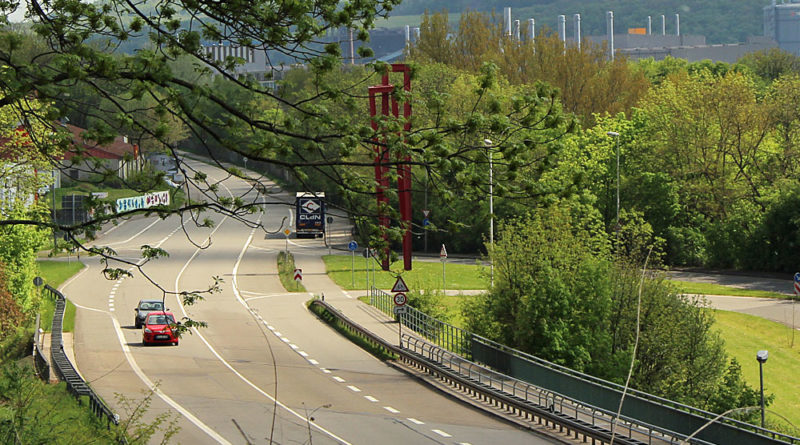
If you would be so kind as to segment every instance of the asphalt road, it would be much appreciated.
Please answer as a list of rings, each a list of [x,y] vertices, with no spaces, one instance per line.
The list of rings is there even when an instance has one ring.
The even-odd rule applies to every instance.
[[[446,397],[367,354],[314,317],[304,306],[310,294],[286,293],[278,281],[275,258],[287,245],[282,224],[291,223],[291,207],[268,206],[267,213],[253,215],[254,220],[261,218],[269,233],[220,215],[207,215],[215,221],[214,228],[198,228],[176,216],[162,220],[155,218],[132,219],[106,232],[95,244],[113,247],[122,257],[137,263],[139,247],[145,244],[167,250],[170,256],[143,264],[144,274],[132,268],[133,277],[111,281],[104,278],[97,260],[86,260],[88,267],[61,289],[78,307],[74,345],[78,371],[124,420],[135,406],[115,399],[115,393],[138,402],[149,389],[156,393],[144,417],[146,421],[168,412],[174,415],[181,430],[169,443],[200,444],[278,443],[283,444],[445,444],[538,444],[553,443]],[[160,286],[169,291],[203,290],[211,285],[211,276],[222,277],[221,291],[192,306],[183,306],[175,295],[166,295],[167,306],[176,314],[207,322],[208,326],[183,337],[179,346],[142,347],[140,330],[133,328],[134,308],[140,298],[161,298]],[[327,251],[321,240],[289,240],[288,244],[304,271],[304,280],[312,293],[326,293],[326,297],[356,303],[330,283],[318,258]],[[254,199],[254,193],[244,181],[228,179],[221,183],[222,192]],[[221,181],[226,175],[209,167],[200,167]]]

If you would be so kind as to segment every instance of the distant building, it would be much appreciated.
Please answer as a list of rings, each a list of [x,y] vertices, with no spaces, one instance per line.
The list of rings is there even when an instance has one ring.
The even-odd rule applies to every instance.
[[[796,55],[800,55],[800,2],[794,0],[777,4],[776,0],[772,0],[771,5],[764,7],[764,36],[776,41],[779,48]]]
[[[74,180],[85,180],[96,174],[112,171],[121,179],[127,179],[131,174],[140,170],[142,165],[138,145],[129,143],[127,136],[117,136],[112,143],[101,145],[94,141],[83,139],[82,134],[86,130],[70,124],[60,124],[72,134],[72,143],[79,150],[68,150],[60,160],[62,174]],[[83,151],[86,156],[96,159],[81,159],[77,157],[76,151]]]
[[[217,64],[225,63],[229,57],[238,58],[244,63],[237,64],[232,73],[236,76],[249,76],[259,82],[262,86],[274,89],[276,80],[280,80],[285,69],[282,65],[273,65],[266,51],[252,48],[239,46],[226,42],[221,42],[213,44],[203,45],[203,49],[210,60]]]

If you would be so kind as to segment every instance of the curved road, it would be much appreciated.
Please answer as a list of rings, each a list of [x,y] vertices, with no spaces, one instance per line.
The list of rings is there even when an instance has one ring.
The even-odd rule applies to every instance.
[[[162,293],[135,270],[132,277],[109,281],[101,276],[99,263],[90,259],[85,270],[61,289],[78,307],[74,345],[78,371],[124,420],[126,405],[115,400],[115,393],[139,401],[148,390],[157,390],[145,420],[166,412],[173,413],[181,430],[169,443],[202,444],[288,443],[351,444],[543,444],[552,442],[448,398],[376,359],[323,324],[304,308],[309,294],[285,293],[276,272],[276,254],[285,248],[286,238],[260,232],[232,219],[213,214],[215,225],[212,229],[183,225],[179,217],[132,219],[106,232],[95,244],[113,247],[122,257],[137,260],[140,246],[146,244],[166,249],[170,255],[144,265],[145,273],[169,291],[203,289],[210,285],[212,276],[223,277],[222,291],[193,306],[183,307],[175,296],[167,296],[167,305],[179,318],[185,315],[208,322],[208,327],[182,337],[180,346],[142,347],[141,331],[133,328],[134,307],[140,298],[160,298]],[[319,268],[319,256],[327,251],[319,240],[289,240],[300,265],[305,261],[305,280],[313,292],[324,291],[332,298],[349,298],[335,287],[327,291],[327,278]],[[257,215],[268,229],[279,234],[284,217],[290,217],[290,207],[269,206],[268,213]],[[242,180],[227,179],[220,189],[233,195],[253,199],[251,188]],[[195,163],[212,177],[223,178],[223,172]]]

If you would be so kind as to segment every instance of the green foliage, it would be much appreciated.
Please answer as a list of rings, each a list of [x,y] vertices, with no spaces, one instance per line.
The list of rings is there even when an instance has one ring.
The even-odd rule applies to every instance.
[[[0,261],[5,264],[8,289],[17,301],[24,312],[29,313],[37,309],[39,302],[32,279],[37,275],[36,253],[47,240],[47,232],[36,226],[18,225],[0,225]],[[27,212],[11,215],[12,220],[16,216],[24,218]]]
[[[278,253],[277,262],[277,266],[280,280],[284,287],[289,292],[305,292],[306,290],[301,281],[294,281],[294,273],[295,267],[294,256],[288,252],[283,251]]]

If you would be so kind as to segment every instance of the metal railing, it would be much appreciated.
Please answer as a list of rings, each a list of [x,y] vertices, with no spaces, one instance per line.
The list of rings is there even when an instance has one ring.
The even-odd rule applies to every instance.
[[[62,334],[64,313],[66,305],[64,294],[48,285],[44,285],[44,292],[55,300],[55,309],[53,317],[51,333],[51,362],[58,378],[66,383],[67,389],[81,404],[82,396],[88,397],[90,410],[99,418],[105,417],[107,421],[107,427],[110,428],[110,424],[118,425],[119,419],[102,400],[80,376],[64,352]]]
[[[486,358],[491,355],[507,354],[496,358],[496,362],[504,364],[507,369],[498,369],[498,371],[517,371],[524,366],[559,378],[564,384],[560,387],[588,388],[596,392],[597,400],[602,398],[608,400],[623,392],[623,386],[555,364],[440,321],[416,309],[409,307],[404,314],[397,316],[400,322],[430,342],[448,351],[467,359],[482,362],[492,366],[496,364]],[[716,414],[640,391],[629,389],[627,391],[629,402],[649,411],[653,418],[671,417],[672,423],[669,427],[685,434],[689,434],[690,425],[700,425],[717,417]],[[739,420],[722,416],[703,432],[709,437],[728,437],[732,434],[741,434],[748,438],[747,443],[777,443],[800,444],[800,438],[762,428]],[[370,291],[370,303],[388,315],[394,316],[393,311],[394,304],[391,296],[385,292],[373,287]],[[508,363],[510,357],[514,359],[517,367]],[[619,404],[619,395],[614,403]],[[480,359],[474,357],[476,353],[480,355]]]
[[[349,332],[354,333],[372,346],[385,351],[398,357],[400,361],[430,374],[481,401],[503,409],[509,413],[557,429],[561,433],[585,440],[592,439],[592,443],[610,444],[612,432],[601,424],[599,415],[595,414],[596,423],[571,416],[564,399],[557,398],[555,393],[550,392],[550,399],[536,399],[519,397],[520,392],[524,393],[522,385],[517,385],[515,391],[507,392],[501,391],[497,383],[499,376],[493,380],[487,377],[476,378],[480,365],[469,363],[451,353],[447,359],[442,359],[449,353],[441,348],[413,337],[405,335],[405,344],[416,342],[411,348],[402,348],[394,345],[361,327],[326,302],[319,300],[313,300],[310,307],[317,306],[320,317],[329,322],[335,322]],[[661,443],[677,443],[670,435],[653,428],[650,437],[646,437],[641,431],[648,431],[647,426],[630,424],[620,421],[614,442],[623,445],[637,445]],[[591,413],[593,409],[597,413],[601,411],[586,405],[578,405],[582,411]],[[643,437],[647,442],[631,437],[626,437],[626,433]],[[693,444],[706,444],[701,441],[691,440]],[[451,364],[443,367],[442,362]],[[508,389],[508,384],[501,388]],[[588,419],[592,417],[581,416]]]

